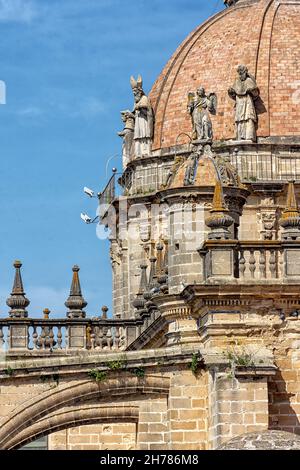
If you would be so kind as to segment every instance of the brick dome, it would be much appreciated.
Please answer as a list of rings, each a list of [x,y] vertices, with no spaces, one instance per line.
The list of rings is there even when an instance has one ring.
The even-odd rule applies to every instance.
[[[178,135],[183,132],[191,134],[191,120],[187,110],[187,96],[190,91],[195,91],[200,85],[204,86],[207,92],[216,92],[218,96],[218,107],[217,116],[212,116],[215,140],[233,139],[235,135],[233,101],[229,98],[227,90],[233,83],[236,76],[236,69],[239,64],[245,64],[257,80],[265,110],[259,117],[258,137],[291,137],[300,134],[300,0],[290,2],[278,0],[240,0],[236,4],[213,17],[196,29],[179,47],[153,86],[150,96],[156,115],[155,133],[153,150],[174,146]]]

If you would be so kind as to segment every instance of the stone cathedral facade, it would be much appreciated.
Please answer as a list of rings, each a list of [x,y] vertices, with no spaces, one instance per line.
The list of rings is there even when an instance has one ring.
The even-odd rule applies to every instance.
[[[224,2],[226,8],[193,31],[173,55],[147,95],[141,74],[130,79],[134,104],[121,113],[124,128],[119,133],[123,147],[123,173],[118,176],[114,174],[103,192],[99,194],[99,223],[107,227],[111,244],[110,252],[113,275],[113,317],[108,316],[105,306],[100,317],[87,318],[84,309],[87,304],[81,291],[78,266],[74,267],[70,295],[66,302],[68,311],[65,319],[52,319],[47,309],[42,319],[30,319],[21,274],[21,262],[15,262],[16,273],[12,293],[8,300],[9,316],[0,318],[0,343],[4,345],[0,363],[0,449],[17,449],[47,437],[49,449],[116,449],[169,450],[262,449],[300,449],[300,220],[300,0],[233,0]],[[122,187],[121,196],[116,197],[115,183]]]

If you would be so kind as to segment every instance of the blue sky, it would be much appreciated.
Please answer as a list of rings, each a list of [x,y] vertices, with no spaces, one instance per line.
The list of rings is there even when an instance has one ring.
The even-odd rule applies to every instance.
[[[166,62],[188,33],[205,19],[223,8],[222,0],[209,2],[202,0],[137,0],[131,3],[120,0],[0,0],[0,80],[5,81],[7,88],[7,104],[0,106],[0,199],[0,315],[6,316],[7,309],[5,301],[11,289],[13,277],[12,261],[20,258],[23,263],[23,278],[27,295],[31,301],[30,316],[39,317],[44,307],[50,308],[53,316],[64,316],[66,311],[64,305],[70,285],[73,264],[79,264],[84,296],[89,303],[87,313],[96,316],[103,304],[111,305],[111,280],[108,243],[97,239],[95,227],[84,225],[80,219],[80,212],[96,213],[95,200],[88,200],[81,191],[85,185],[100,191],[108,180],[113,165],[121,169],[120,159],[112,159],[107,176],[104,168],[109,157],[121,153],[121,139],[115,134],[122,129],[120,110],[130,108],[133,102],[129,81],[130,74],[142,73],[147,93]]]

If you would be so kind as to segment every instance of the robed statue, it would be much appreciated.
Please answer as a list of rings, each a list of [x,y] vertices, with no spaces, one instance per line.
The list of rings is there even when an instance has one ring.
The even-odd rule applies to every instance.
[[[188,111],[191,115],[193,128],[192,136],[192,140],[205,141],[211,141],[213,138],[213,128],[211,119],[210,114],[215,115],[217,110],[217,97],[215,93],[209,93],[207,96],[204,87],[199,87],[196,93],[190,92],[188,96]]]
[[[241,65],[237,68],[238,76],[233,86],[227,91],[230,97],[235,100],[235,115],[236,135],[236,139],[240,141],[245,140],[256,142],[257,138],[257,127],[258,119],[255,102],[259,97],[260,93],[256,81],[255,77],[248,72],[248,67]]]
[[[143,91],[143,84],[142,77],[139,75],[136,81],[132,75],[130,80],[134,98],[134,108],[133,113],[135,117],[134,138],[134,149],[135,157],[138,158],[144,156],[149,156],[151,153],[151,145],[153,137],[154,123],[154,113],[149,99]]]
[[[127,110],[121,112],[122,121],[124,122],[124,127],[123,131],[119,132],[118,134],[123,140],[122,156],[123,164],[123,168],[125,169],[129,162],[132,160],[134,148],[133,148],[135,124],[135,116],[131,111]]]

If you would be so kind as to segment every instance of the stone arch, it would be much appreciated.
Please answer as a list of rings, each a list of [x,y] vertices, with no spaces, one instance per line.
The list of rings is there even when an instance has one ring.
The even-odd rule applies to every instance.
[[[15,450],[29,443],[46,435],[59,431],[79,426],[93,424],[101,424],[111,422],[132,422],[138,424],[139,414],[139,408],[136,406],[117,406],[111,407],[95,405],[70,407],[52,415],[45,417],[12,438],[4,447],[8,450]]]
[[[164,378],[155,376],[148,376],[143,379],[128,374],[113,378],[108,379],[104,382],[98,383],[94,381],[90,380],[71,385],[63,385],[49,391],[44,392],[39,396],[27,401],[15,409],[1,425],[0,436],[0,449],[6,449],[17,435],[21,434],[26,428],[29,428],[41,419],[62,408],[74,405],[80,401],[89,401],[93,399],[108,399],[112,400],[128,396],[153,395],[168,395],[170,383],[168,378]]]

